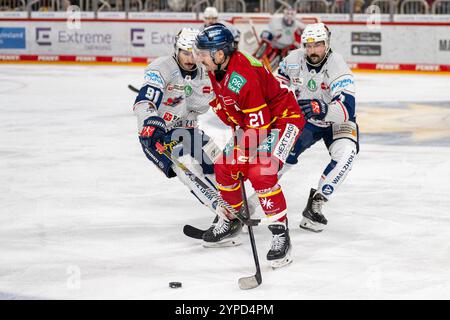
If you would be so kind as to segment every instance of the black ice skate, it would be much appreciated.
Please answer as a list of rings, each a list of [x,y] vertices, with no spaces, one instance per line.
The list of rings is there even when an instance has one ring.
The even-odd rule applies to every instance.
[[[236,246],[241,244],[241,239],[239,238],[239,234],[242,228],[242,224],[238,219],[228,221],[220,217],[217,222],[210,227],[203,235],[203,247],[221,247]]]
[[[316,190],[311,187],[309,199],[306,206],[303,212],[303,218],[300,223],[300,228],[311,231],[316,232],[320,232],[324,229],[327,224],[327,220],[322,213],[321,209],[323,204],[327,201],[323,195],[319,193],[315,194]]]
[[[268,226],[269,230],[272,232],[272,236],[271,247],[267,254],[267,260],[271,262],[272,269],[280,268],[292,262],[290,254],[291,247],[289,234],[289,230],[287,227],[287,220],[285,225],[281,223],[272,224]]]

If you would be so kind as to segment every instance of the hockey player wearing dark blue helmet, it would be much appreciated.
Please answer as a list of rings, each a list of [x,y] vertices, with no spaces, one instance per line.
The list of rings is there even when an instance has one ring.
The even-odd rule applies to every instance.
[[[230,57],[236,50],[236,45],[234,37],[229,28],[222,24],[216,23],[206,28],[197,35],[194,45],[194,55],[199,62],[203,63],[208,71],[214,72],[217,80],[221,79],[225,75],[225,71],[223,65],[228,62]],[[209,57],[211,59],[204,59]]]

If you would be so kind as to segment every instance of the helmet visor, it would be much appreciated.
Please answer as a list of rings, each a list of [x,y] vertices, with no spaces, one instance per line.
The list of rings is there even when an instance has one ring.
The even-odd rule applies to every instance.
[[[196,63],[200,63],[204,61],[205,59],[210,58],[211,58],[212,51],[208,49],[199,49],[196,43],[193,45],[193,49],[192,52],[194,57],[194,61],[195,59]]]

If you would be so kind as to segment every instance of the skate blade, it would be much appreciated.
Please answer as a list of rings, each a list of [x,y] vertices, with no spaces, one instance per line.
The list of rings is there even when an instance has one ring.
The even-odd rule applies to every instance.
[[[300,223],[300,228],[317,233],[322,232],[325,227],[325,225],[317,222],[313,222],[313,221],[307,218],[303,217],[303,218]]]
[[[283,267],[290,264],[293,260],[290,255],[290,252],[288,252],[286,256],[283,258],[275,260],[270,261],[271,266],[273,270]]]
[[[203,241],[203,247],[208,248],[216,248],[229,247],[238,246],[243,243],[240,237],[234,237],[236,238],[232,238],[224,239],[218,242],[207,242]]]

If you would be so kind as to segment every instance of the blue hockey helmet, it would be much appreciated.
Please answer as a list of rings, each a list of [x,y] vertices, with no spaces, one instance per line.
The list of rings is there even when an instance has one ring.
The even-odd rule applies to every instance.
[[[225,25],[218,23],[211,25],[207,27],[197,35],[195,41],[194,50],[201,51],[210,51],[210,56],[214,59],[215,52],[222,50],[226,56],[231,55],[236,49],[234,36],[232,32]]]

